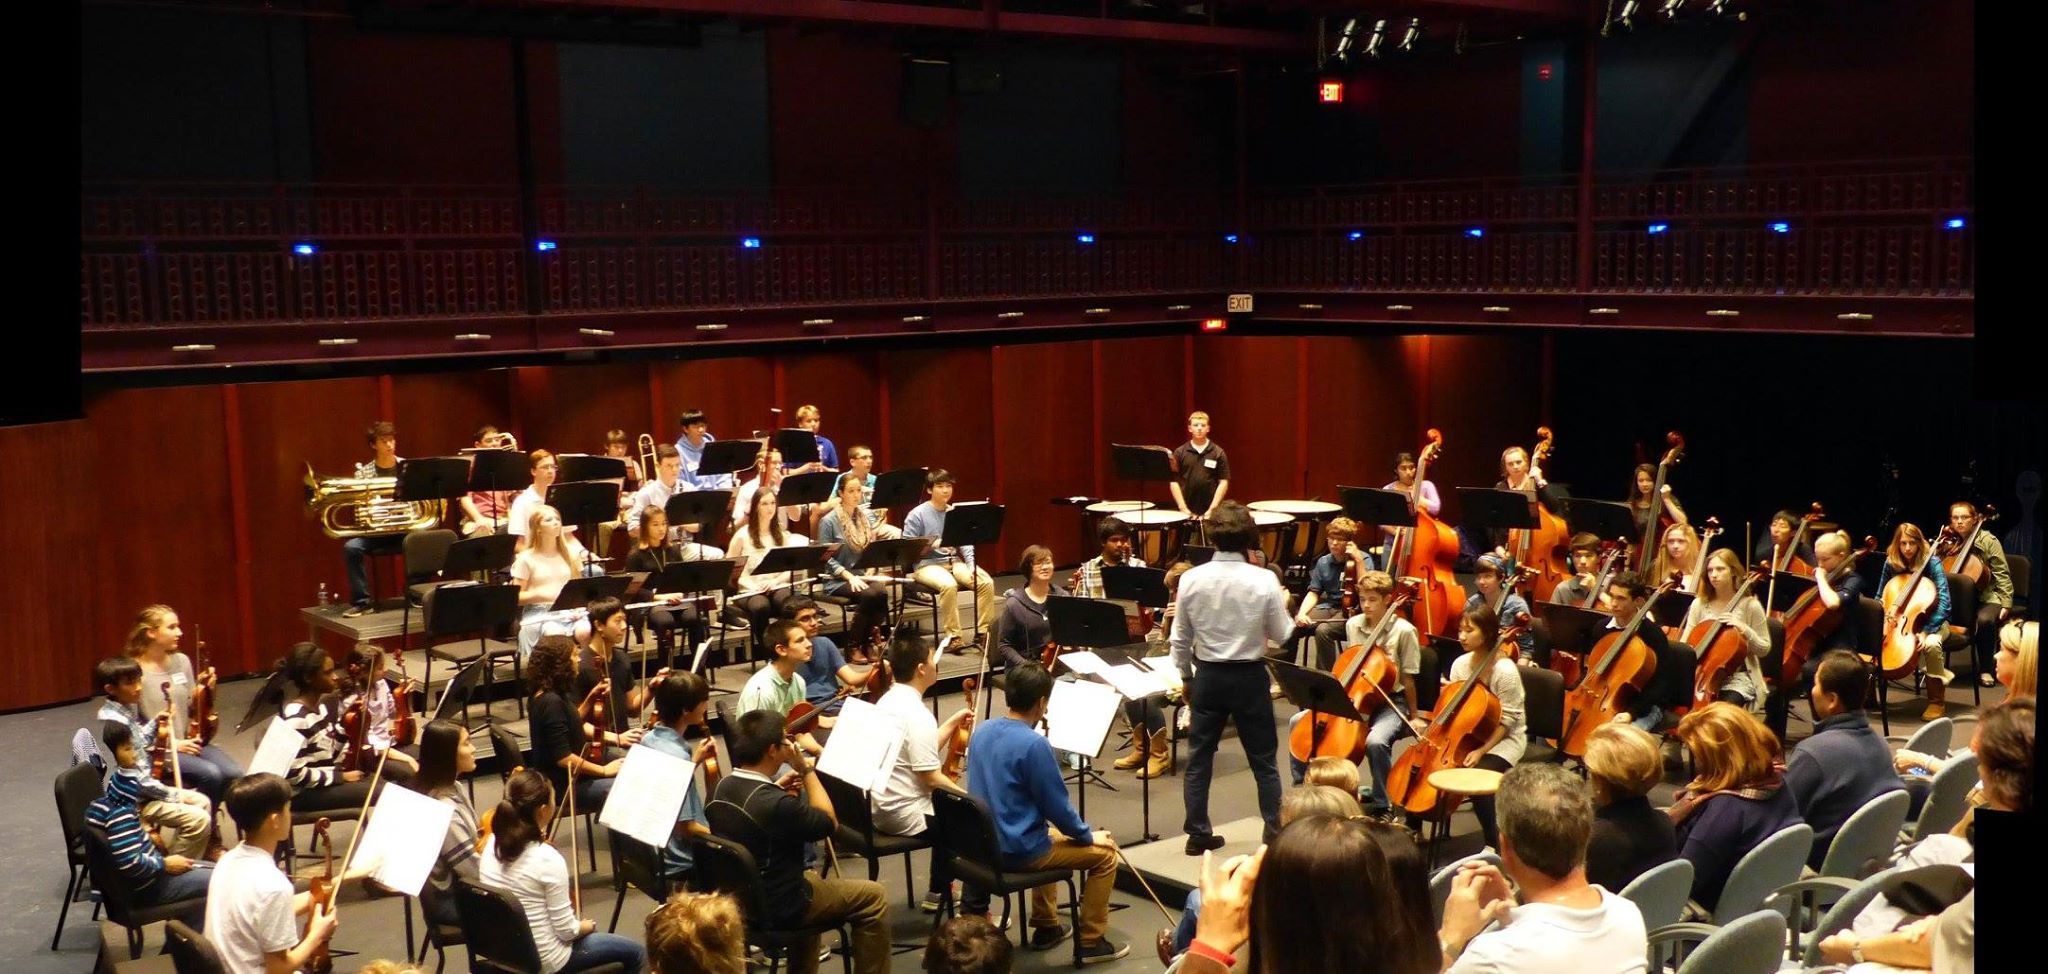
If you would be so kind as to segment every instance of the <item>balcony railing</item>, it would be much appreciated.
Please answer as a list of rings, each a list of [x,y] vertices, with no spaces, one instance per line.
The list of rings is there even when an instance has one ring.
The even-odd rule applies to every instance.
[[[1605,174],[1585,192],[1571,176],[1394,183],[1265,191],[1246,199],[1241,224],[1228,197],[1169,194],[952,200],[807,189],[720,195],[598,187],[543,187],[530,202],[515,187],[322,185],[109,184],[84,186],[81,209],[80,318],[85,330],[619,312],[1243,290],[1968,297],[1974,286],[1972,183],[1967,159]]]

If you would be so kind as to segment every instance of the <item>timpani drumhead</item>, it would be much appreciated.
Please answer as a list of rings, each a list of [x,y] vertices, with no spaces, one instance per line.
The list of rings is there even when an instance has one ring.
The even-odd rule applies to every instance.
[[[1131,501],[1100,501],[1086,505],[1084,509],[1091,514],[1124,516],[1141,511],[1150,510],[1156,507],[1155,502],[1136,500]]]

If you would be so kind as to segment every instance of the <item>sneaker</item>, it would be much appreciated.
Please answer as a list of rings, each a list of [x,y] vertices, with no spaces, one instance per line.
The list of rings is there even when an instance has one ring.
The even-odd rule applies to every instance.
[[[353,604],[342,613],[343,617],[352,618],[363,616],[371,611],[371,607],[366,604]]]
[[[1191,856],[1198,856],[1207,851],[1222,848],[1226,843],[1221,836],[1212,833],[1204,835],[1188,835],[1185,846],[1185,854]]]
[[[1980,685],[1985,688],[1992,688],[1998,685],[1995,675],[1990,672],[1983,672],[1978,675]]]
[[[1047,950],[1064,942],[1070,934],[1070,929],[1063,924],[1052,927],[1033,928],[1030,937],[1030,943],[1031,949],[1040,951]]]
[[[926,914],[936,914],[941,909],[943,896],[941,893],[928,891],[919,904],[919,910]]]
[[[1115,944],[1106,939],[1091,945],[1085,944],[1081,946],[1081,963],[1086,964],[1102,963],[1122,958],[1128,955],[1130,951],[1129,944]]]

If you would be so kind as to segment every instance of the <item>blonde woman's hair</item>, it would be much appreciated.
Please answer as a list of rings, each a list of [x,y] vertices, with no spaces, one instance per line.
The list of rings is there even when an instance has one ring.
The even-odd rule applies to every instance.
[[[1609,722],[1596,728],[1589,738],[1583,760],[1596,796],[1603,805],[1618,799],[1644,796],[1663,778],[1663,761],[1658,739],[1635,725]]]
[[[1355,763],[1345,758],[1327,755],[1310,758],[1304,779],[1306,785],[1325,785],[1333,787],[1355,796],[1359,790],[1360,780],[1359,768]]]
[[[1697,773],[1689,788],[1701,793],[1739,788],[1764,781],[1771,776],[1774,765],[1782,753],[1777,739],[1762,722],[1740,706],[1722,700],[1689,712],[1680,722],[1675,732],[1693,755]]]
[[[129,657],[139,656],[151,640],[150,632],[166,624],[175,613],[170,606],[162,604],[153,604],[140,609],[129,631],[124,648],[125,655]]]
[[[1283,828],[1299,819],[1314,815],[1322,815],[1345,820],[1363,816],[1363,811],[1355,797],[1355,790],[1347,793],[1338,787],[1325,784],[1308,783],[1287,793],[1283,798],[1279,812],[1279,818]]]
[[[745,931],[738,905],[727,894],[682,892],[674,894],[645,919],[644,938],[650,970],[658,974],[744,974],[747,965]]]
[[[2039,621],[2014,621],[2000,630],[2000,648],[2016,653],[2014,678],[2008,689],[2008,699],[2031,698],[2037,696]]]
[[[580,546],[570,535],[565,524],[558,528],[555,540],[556,554],[575,567],[581,556]],[[538,537],[542,520],[546,514],[554,514],[559,522],[560,512],[548,504],[538,504],[529,516],[527,537],[530,551],[539,551],[538,545],[532,540]]]
[[[1846,531],[1837,530],[1820,535],[1814,540],[1813,545],[1817,554],[1823,550],[1836,554],[1845,555],[1854,548],[1850,537]]]
[[[1671,531],[1679,531],[1687,538],[1695,559],[1700,542],[1698,532],[1689,524],[1674,524],[1659,536],[1652,575],[1647,581],[1652,585],[1659,585],[1674,572],[1689,572],[1694,568],[1691,561],[1681,564],[1671,563],[1666,540]]]

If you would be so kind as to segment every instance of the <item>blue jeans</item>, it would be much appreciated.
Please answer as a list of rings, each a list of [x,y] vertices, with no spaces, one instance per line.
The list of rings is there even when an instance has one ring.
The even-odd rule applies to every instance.
[[[196,862],[190,870],[178,875],[163,874],[154,885],[136,895],[139,905],[155,905],[190,899],[203,899],[207,896],[209,884],[213,874],[213,864],[209,862]],[[199,920],[203,921],[203,903],[198,912]]]
[[[529,605],[522,608],[518,637],[518,652],[522,663],[527,660],[538,641],[543,635],[574,635],[574,624],[546,618],[552,610],[545,605]]]
[[[185,785],[205,795],[218,806],[229,782],[247,774],[242,765],[215,745],[207,743],[198,755],[181,755],[179,761]]]
[[[1200,889],[1193,889],[1187,895],[1182,916],[1173,933],[1172,951],[1176,956],[1188,950],[1195,938],[1202,902]]]
[[[351,604],[357,606],[369,606],[371,602],[367,572],[367,559],[369,555],[397,554],[402,551],[402,536],[381,536],[377,537],[356,537],[348,539],[343,546],[350,590]]]
[[[594,932],[575,941],[571,948],[571,955],[561,971],[566,973],[586,970],[611,963],[622,964],[627,974],[640,974],[646,963],[645,949],[638,943],[626,937],[602,932]]]
[[[1386,792],[1386,781],[1391,769],[1393,745],[1403,733],[1403,718],[1391,707],[1382,706],[1373,718],[1367,735],[1366,756],[1371,785],[1371,793],[1367,800],[1367,812],[1387,811],[1390,807]]]

